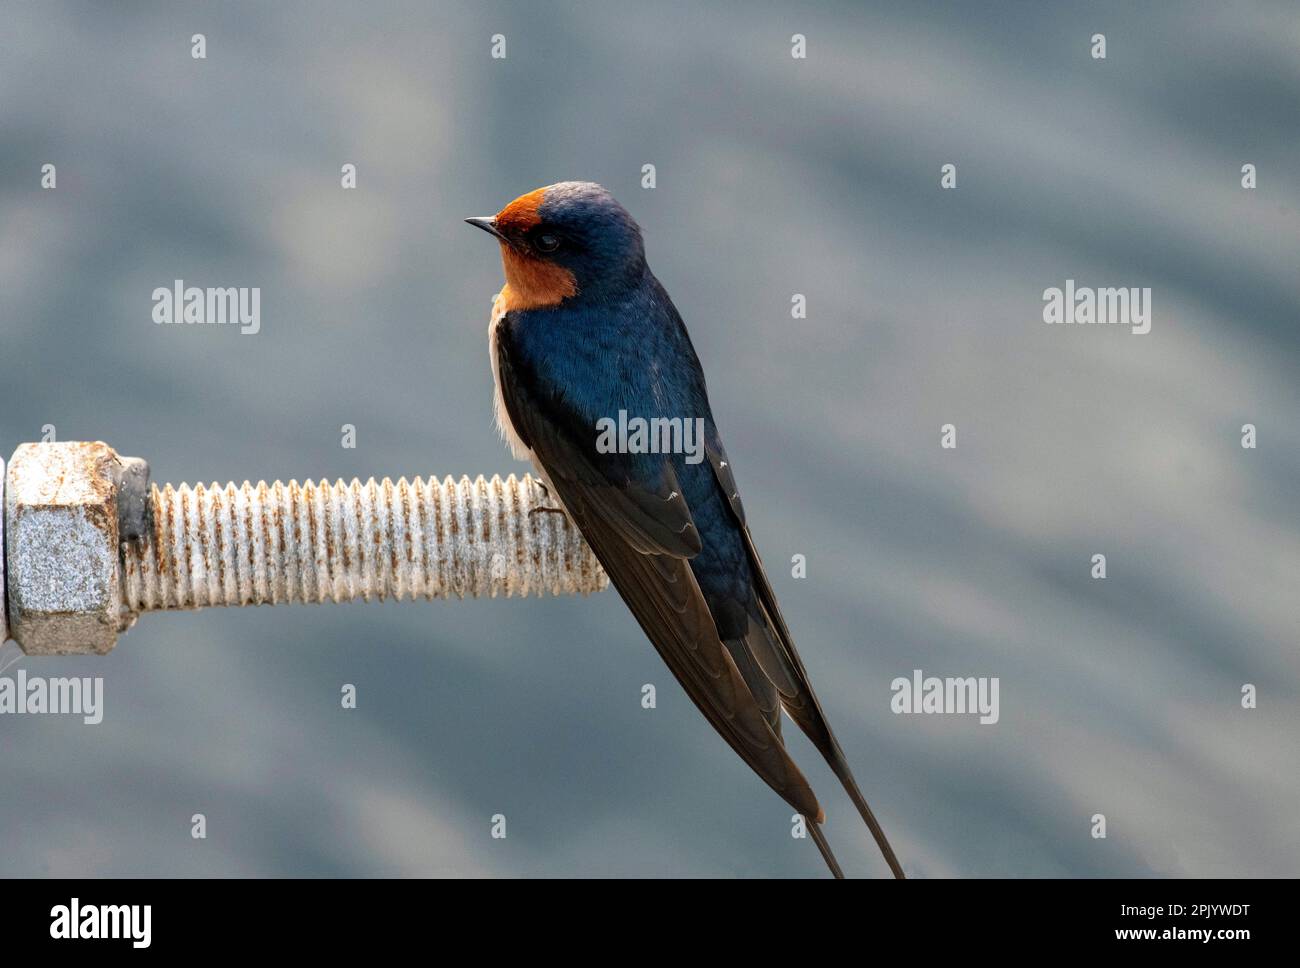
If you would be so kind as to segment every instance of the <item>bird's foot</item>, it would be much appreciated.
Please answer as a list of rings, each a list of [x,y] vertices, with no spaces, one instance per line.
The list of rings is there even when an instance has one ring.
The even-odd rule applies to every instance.
[[[550,490],[546,483],[536,478],[532,478],[532,482],[540,491],[542,495],[542,500],[528,510],[528,515],[530,518],[537,513],[550,513],[565,514],[564,510],[559,507],[551,506],[548,502],[550,498]]]
[[[562,508],[538,505],[531,508],[527,512],[530,518],[533,514],[541,513],[566,514]]]

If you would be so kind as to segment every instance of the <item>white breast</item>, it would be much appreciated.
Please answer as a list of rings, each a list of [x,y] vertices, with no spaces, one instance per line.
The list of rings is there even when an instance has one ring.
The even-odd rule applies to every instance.
[[[521,440],[512,423],[501,392],[497,346],[497,328],[506,312],[502,293],[498,293],[494,298],[488,330],[490,359],[494,383],[494,407],[496,423],[499,431],[508,444],[515,458],[528,461],[536,466],[531,449]]]

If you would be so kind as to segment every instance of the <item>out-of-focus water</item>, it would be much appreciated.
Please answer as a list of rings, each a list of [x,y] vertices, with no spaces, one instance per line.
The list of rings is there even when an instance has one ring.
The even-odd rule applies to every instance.
[[[100,439],[149,459],[159,482],[519,471],[493,431],[485,327],[501,269],[492,243],[460,222],[550,181],[604,182],[644,225],[650,262],[690,325],[762,553],[815,684],[872,803],[913,875],[1295,874],[1300,864],[1297,799],[1300,416],[1300,13],[1294,4],[953,4],[4,3],[0,18],[0,453],[54,425],[59,439]],[[813,846],[790,837],[790,810],[742,765],[683,696],[613,592],[591,599],[243,609],[144,618],[107,659],[22,659],[30,675],[104,675],[104,724],[65,717],[1,717],[3,874],[819,874]],[[262,332],[153,324],[151,291],[178,278],[199,286],[261,286]],[[1064,283],[1152,288],[1152,332],[1044,325],[1041,293]],[[1000,720],[891,714],[890,682],[919,668],[932,675],[1000,677]],[[807,742],[791,740],[830,814],[828,834],[851,873],[885,873],[868,835]],[[340,710],[342,684],[357,685],[359,709]],[[340,189],[342,164],[357,164],[358,189]],[[1107,555],[1108,578],[1089,578],[1092,554]],[[958,448],[939,448],[943,423],[957,425]],[[642,684],[658,685],[657,709],[640,708]],[[1244,422],[1258,426],[1258,449],[1239,446]],[[1088,56],[1093,33],[1107,35],[1106,60]],[[938,187],[944,163],[957,165],[956,190]],[[791,319],[791,294],[807,296],[807,319]],[[789,56],[793,33],[807,35],[807,59]],[[1240,708],[1244,683],[1258,687],[1258,709]],[[207,59],[190,58],[192,34],[206,34]],[[340,448],[342,424],[357,426],[357,449]],[[193,814],[207,816],[208,839],[190,838]],[[507,36],[507,59],[488,56],[494,33]],[[57,189],[39,187],[44,163],[57,165]],[[508,839],[488,835],[496,813],[508,817]],[[1244,163],[1257,165],[1258,188],[1240,187]],[[790,576],[792,555],[807,556],[807,579]],[[1106,815],[1107,839],[1091,837],[1093,814]],[[645,163],[657,166],[657,188],[640,187]]]

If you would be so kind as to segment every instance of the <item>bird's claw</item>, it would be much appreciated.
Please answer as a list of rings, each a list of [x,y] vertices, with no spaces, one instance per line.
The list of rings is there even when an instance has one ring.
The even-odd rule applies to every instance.
[[[552,513],[565,514],[564,509],[552,506],[539,502],[529,509],[527,513],[530,518],[536,513]],[[550,490],[546,483],[536,478],[532,478],[532,482],[541,492],[543,496],[543,500],[550,499]]]
[[[565,514],[564,509],[542,505],[531,507],[527,512],[530,517],[534,514],[539,513]]]

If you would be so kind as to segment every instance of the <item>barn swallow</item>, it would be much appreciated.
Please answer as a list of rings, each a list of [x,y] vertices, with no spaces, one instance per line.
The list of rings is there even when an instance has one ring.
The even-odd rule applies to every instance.
[[[712,416],[703,371],[682,319],[664,288],[647,266],[640,227],[601,185],[566,181],[524,194],[494,216],[465,219],[499,240],[506,282],[494,301],[488,332],[496,420],[515,457],[532,462],[551,497],[578,527],[641,627],[690,698],[740,757],[800,814],[833,875],[843,875],[820,827],[826,818],[812,790],[783,745],[780,716],[783,709],[820,751],[858,809],[896,878],[905,876],[883,832],[861,793],[807,676],[755,548],[731,466]],[[620,437],[621,446],[602,446],[599,426],[623,414],[670,429],[672,420],[701,422],[704,454],[693,461],[664,433],[665,448]]]

